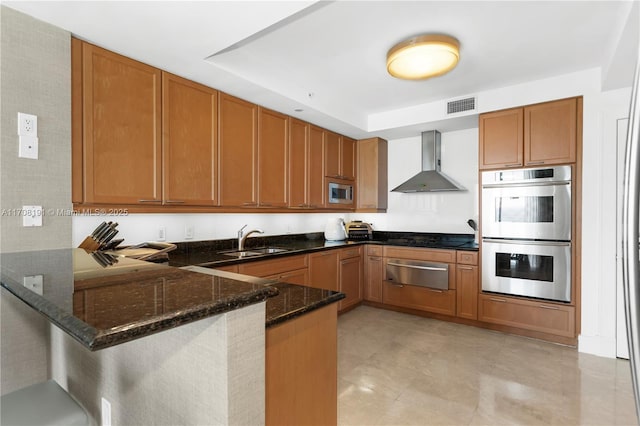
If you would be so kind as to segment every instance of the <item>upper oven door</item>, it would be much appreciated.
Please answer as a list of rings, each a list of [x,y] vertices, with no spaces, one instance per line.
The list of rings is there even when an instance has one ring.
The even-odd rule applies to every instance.
[[[520,184],[512,184],[484,186],[482,190],[482,235],[486,238],[502,238],[533,239],[567,241],[571,241],[571,187],[570,182],[549,183],[532,185]]]

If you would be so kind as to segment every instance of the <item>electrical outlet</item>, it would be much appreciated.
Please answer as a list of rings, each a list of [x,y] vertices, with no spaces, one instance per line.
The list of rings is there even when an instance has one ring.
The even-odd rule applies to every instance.
[[[111,415],[111,405],[109,401],[103,397],[102,399],[101,397],[101,426],[111,426],[112,422]]]
[[[37,136],[37,116],[35,115],[23,113],[18,113],[18,135],[23,136]]]
[[[158,228],[158,233],[157,240],[160,241],[165,241],[166,239],[166,227],[162,226]]]
[[[185,239],[193,239],[194,237],[194,230],[193,225],[186,225],[185,228]]]
[[[31,276],[23,276],[23,286],[36,293],[43,296],[43,275],[35,275]]]

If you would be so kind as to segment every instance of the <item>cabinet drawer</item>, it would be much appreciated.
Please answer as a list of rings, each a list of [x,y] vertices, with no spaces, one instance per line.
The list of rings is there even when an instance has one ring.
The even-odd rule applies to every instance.
[[[297,256],[290,256],[279,259],[265,260],[248,263],[239,265],[239,273],[253,276],[262,277],[278,274],[289,271],[306,268],[307,266],[307,255],[299,255]]]
[[[304,268],[298,270],[290,271],[269,276],[265,277],[266,278],[292,284],[308,285],[308,268]]]
[[[439,290],[409,285],[395,285],[385,281],[383,284],[383,303],[403,307],[415,309],[448,315],[455,315],[456,305],[456,290]]]
[[[373,245],[367,245],[366,248],[368,257],[369,256],[382,256],[383,254],[383,246]]]
[[[496,296],[480,294],[478,319],[486,322],[522,328],[571,338],[575,337],[575,307],[567,306]]]
[[[239,265],[226,265],[228,266],[223,266],[215,268],[217,270],[219,270],[229,272],[238,273],[239,271]]]
[[[478,253],[476,252],[464,251],[457,251],[457,263],[460,264],[473,265],[477,265],[478,263]]]
[[[388,246],[384,246],[384,256],[386,257],[401,258],[415,260],[422,260],[449,263],[455,263],[456,259],[456,250],[429,249],[411,248]]]
[[[362,248],[363,247],[360,246],[356,247],[344,249],[339,250],[339,260],[341,260],[349,258],[358,257],[362,255]]]

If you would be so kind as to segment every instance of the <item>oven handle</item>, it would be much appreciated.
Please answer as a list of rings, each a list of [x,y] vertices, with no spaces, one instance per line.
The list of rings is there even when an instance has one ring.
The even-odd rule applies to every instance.
[[[486,243],[512,244],[519,245],[533,245],[556,246],[571,246],[570,242],[546,241],[540,241],[518,240],[509,240],[497,239],[483,238],[481,242]]]
[[[387,262],[387,265],[417,269],[425,270],[438,271],[448,271],[448,269],[447,268],[420,266],[405,264],[401,264],[392,262]]]
[[[483,184],[481,188],[497,188],[526,187],[549,186],[570,185],[572,181],[543,181],[545,182],[515,183],[491,183]]]

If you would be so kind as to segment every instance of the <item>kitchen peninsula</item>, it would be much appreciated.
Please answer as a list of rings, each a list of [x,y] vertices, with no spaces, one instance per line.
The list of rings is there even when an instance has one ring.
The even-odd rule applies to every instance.
[[[94,255],[79,248],[2,254],[2,287],[48,319],[55,327],[51,327],[51,376],[79,400],[97,424],[106,411],[103,399],[110,403],[109,411],[114,424],[264,424],[265,397],[265,301],[271,298],[277,303],[278,323],[337,301],[344,296],[337,292],[314,289],[305,290],[304,306],[295,305],[296,313],[285,311],[292,306],[278,301],[278,283],[241,276],[230,278],[214,271],[207,275],[168,266],[122,258],[112,258],[113,265],[104,267]],[[303,289],[298,286],[282,285],[288,299]],[[335,307],[321,312],[333,312],[335,337]]]

